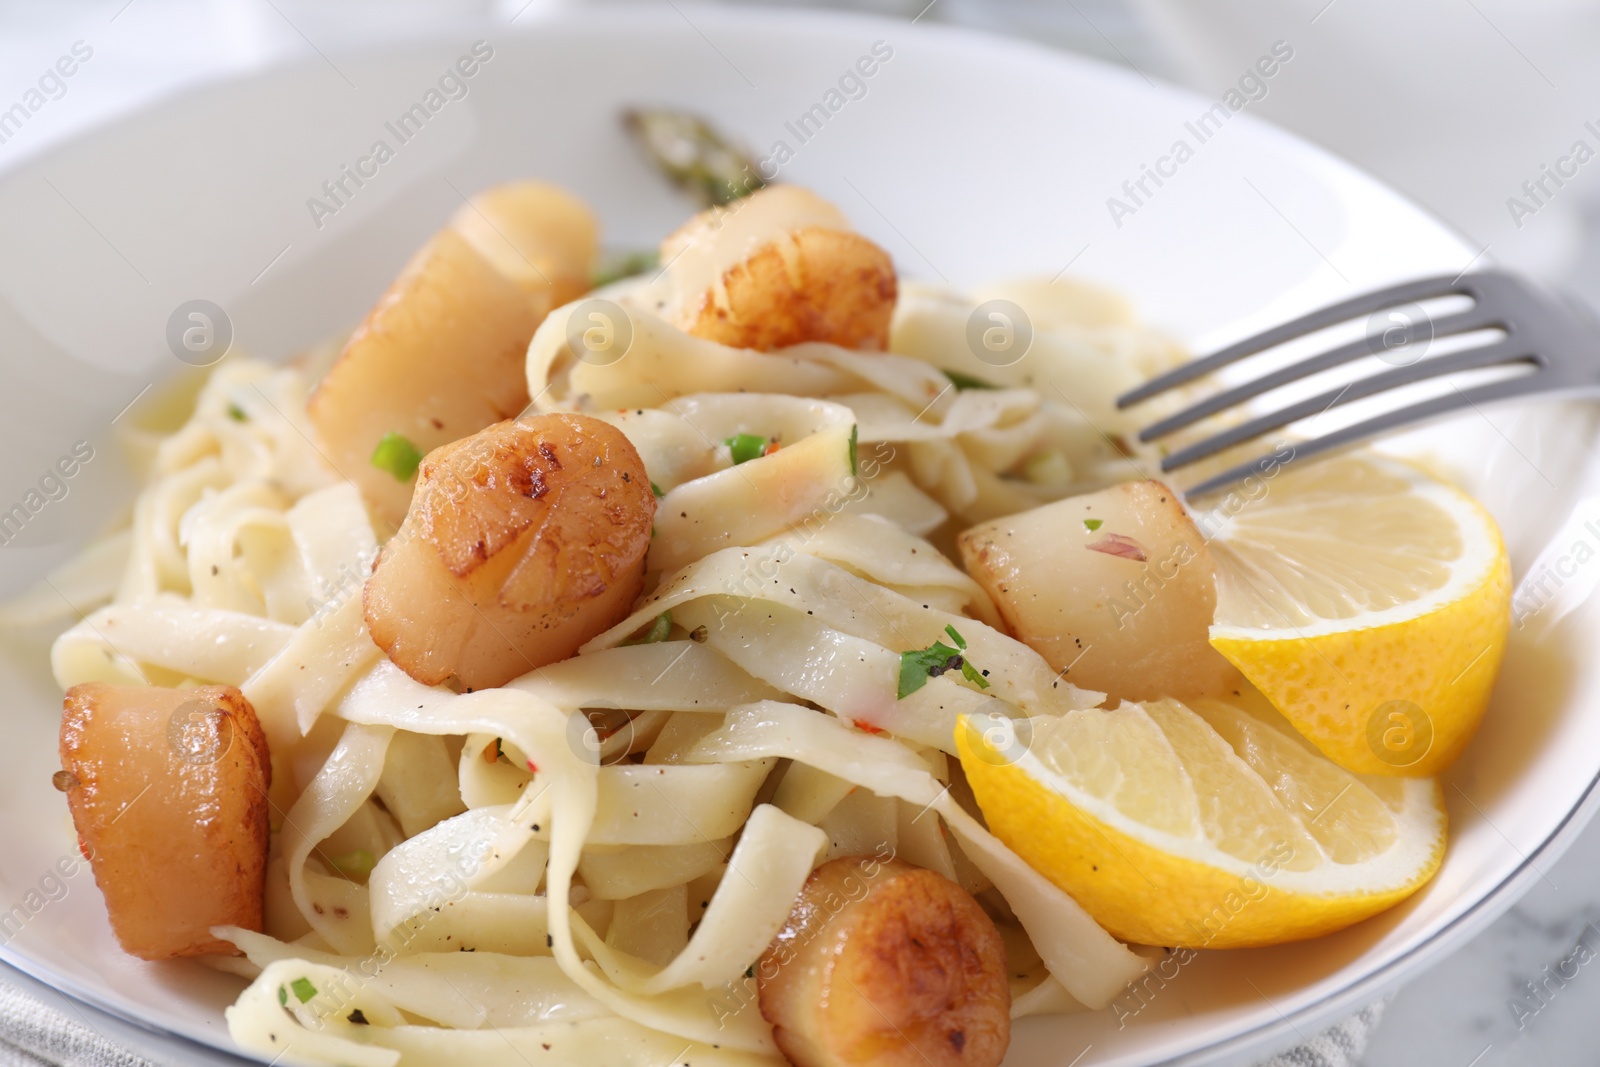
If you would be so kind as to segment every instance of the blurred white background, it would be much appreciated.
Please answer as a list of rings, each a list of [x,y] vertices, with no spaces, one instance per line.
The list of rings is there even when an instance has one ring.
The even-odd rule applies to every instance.
[[[1295,60],[1252,110],[1352,159],[1440,215],[1499,261],[1600,294],[1600,254],[1589,234],[1600,225],[1600,164],[1572,158],[1577,141],[1600,153],[1600,5],[1590,0],[1247,0],[955,0],[838,0],[833,6],[1012,34],[1134,67],[1148,77],[1182,81],[1214,95],[1229,87],[1278,39],[1295,48]],[[531,20],[553,7],[605,0],[51,0],[6,0],[0,4],[0,99],[14,100],[77,39],[95,48],[95,57],[48,113],[0,146],[0,168],[92,124],[191,83],[282,61],[482,21]]]
[[[1252,110],[1362,165],[1456,227],[1488,257],[1561,283],[1600,305],[1600,4],[1593,0],[1161,0],[843,0],[833,6],[1011,34],[1133,67],[1148,78],[1180,81],[1215,97],[1233,84],[1278,40],[1289,42],[1295,55]],[[219,77],[484,21],[535,20],[540,12],[581,0],[110,0],[0,0],[0,109],[21,98],[78,41],[94,51],[57,96],[0,145],[0,170],[164,95]],[[1600,978],[1581,973],[1533,1024],[1519,1029],[1506,1003],[1600,919],[1600,830],[1592,829],[1524,902],[1459,954],[1405,990],[1391,1007],[1366,1062],[1378,1067],[1420,1063],[1467,1067],[1499,1064],[1596,1062],[1590,1020],[1600,1006]],[[193,156],[173,166],[205,167],[206,145],[198,136]]]

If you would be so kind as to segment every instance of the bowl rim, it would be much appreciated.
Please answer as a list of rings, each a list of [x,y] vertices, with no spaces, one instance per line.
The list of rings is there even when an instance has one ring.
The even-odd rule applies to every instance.
[[[878,27],[996,53],[1023,54],[1038,62],[1093,70],[1095,78],[1191,103],[1214,102],[1198,91],[1097,58],[984,28],[901,20],[869,12],[797,7],[726,6],[692,0],[678,0],[669,12],[646,0],[627,0],[602,6],[540,10],[524,23],[502,26],[485,16],[459,19],[461,33],[493,25],[504,35],[523,38],[543,31],[608,27],[631,33],[648,33],[650,21],[685,22],[699,32],[701,19],[733,28],[780,32],[783,28]],[[1511,871],[1459,913],[1407,950],[1343,986],[1270,1019],[1161,1061],[1192,1067],[1277,1044],[1287,1047],[1303,1042],[1303,1026],[1320,1029],[1393,992],[1408,979],[1452,953],[1515,904],[1540,871],[1540,860],[1553,861],[1564,853],[1600,809],[1600,774],[1598,770],[1560,821]],[[97,1034],[102,1026],[132,1050],[151,1057],[184,1055],[186,1062],[226,1064],[267,1063],[233,1047],[225,1029],[193,1035],[131,1015],[115,1003],[5,943],[0,943],[0,978],[53,1008],[77,1011]],[[103,135],[122,119],[158,111],[211,85],[230,85],[297,76],[323,65],[324,57],[295,55],[257,66],[207,74],[120,111],[106,114],[39,149],[0,163],[0,183],[46,163],[58,153],[82,141]],[[1309,139],[1256,114],[1243,113],[1244,120],[1315,158],[1321,167],[1342,168],[1361,177],[1468,248],[1477,247],[1461,230],[1359,165]],[[430,29],[346,41],[327,50],[336,57],[379,58],[426,48],[433,43]],[[1486,248],[1468,266],[1494,262]]]

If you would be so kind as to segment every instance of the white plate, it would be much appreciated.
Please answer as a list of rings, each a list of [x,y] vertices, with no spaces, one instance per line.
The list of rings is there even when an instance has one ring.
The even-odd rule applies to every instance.
[[[64,555],[126,498],[108,423],[147,384],[181,370],[164,341],[168,315],[185,300],[204,297],[228,309],[242,349],[278,358],[352,324],[421,241],[473,190],[498,180],[534,175],[562,183],[594,203],[615,246],[652,244],[688,207],[642,166],[615,119],[624,103],[667,103],[701,110],[766,155],[780,139],[795,151],[780,177],[818,188],[893,253],[905,274],[966,285],[1009,274],[1070,271],[1126,289],[1154,321],[1202,349],[1335,297],[1401,278],[1464,269],[1477,252],[1399,196],[1325,153],[1244,115],[1234,116],[1118,227],[1106,203],[1172,147],[1213,103],[1104,66],[1001,39],[852,17],[657,6],[585,13],[352,57],[193,90],[0,176],[0,352],[7,388],[0,398],[0,512],[22,499],[60,454],[87,439],[97,455],[0,553],[0,582],[15,589]],[[1011,1063],[1125,1064],[1203,1060],[1293,1041],[1362,1004],[1486,924],[1562,849],[1591,811],[1600,758],[1599,686],[1593,656],[1573,663],[1561,649],[1600,645],[1600,624],[1585,608],[1552,629],[1553,607],[1518,635],[1490,721],[1446,787],[1455,834],[1439,878],[1407,905],[1333,938],[1270,950],[1209,954],[1151,993],[1135,1018],[1104,1011],[1019,1025]],[[0,756],[0,806],[8,830],[0,858],[0,902],[39,906],[0,957],[51,986],[130,1019],[229,1049],[220,1013],[239,983],[192,964],[144,965],[117,952],[90,876],[80,872],[49,900],[48,866],[74,848],[64,803],[51,787],[59,695],[46,674],[41,642],[0,659],[12,726]],[[1552,533],[1591,483],[1584,459],[1595,433],[1587,410],[1549,405],[1472,414],[1410,437],[1404,446],[1440,456],[1498,515],[1522,573],[1553,535],[1565,547],[1580,533]],[[479,36],[495,49],[463,100],[449,102],[319,229],[305,203],[386,131]],[[879,40],[894,54],[804,145],[788,128]]]

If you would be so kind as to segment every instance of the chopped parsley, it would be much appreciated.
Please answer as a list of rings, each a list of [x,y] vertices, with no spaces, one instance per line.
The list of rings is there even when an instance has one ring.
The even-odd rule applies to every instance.
[[[384,435],[372,454],[370,462],[374,467],[386,471],[402,482],[408,481],[414,476],[424,454],[405,436],[392,431]]]
[[[979,378],[959,372],[946,369],[942,369],[942,371],[958,391],[977,390],[993,390],[1001,387]]]
[[[1097,531],[1103,524],[1103,520],[1094,518],[1083,519],[1083,523],[1087,531],[1092,532]]]
[[[249,416],[237,403],[229,403],[227,410],[227,414],[232,420],[240,422],[248,421]]]
[[[301,977],[294,980],[289,986],[300,1003],[305,1004],[318,994],[314,985],[305,977]]]
[[[952,626],[946,626],[945,631],[954,643],[955,648],[938,640],[925,649],[902,652],[901,657],[897,699],[903,699],[923,687],[930,678],[941,676],[948,671],[959,670],[965,680],[981,689],[988,689],[989,683],[978,670],[963,656],[968,644]]]
[[[672,622],[670,611],[663,613],[655,618],[650,627],[642,637],[626,642],[626,644],[633,645],[658,643],[666,640],[671,630]]]
[[[650,486],[653,494],[658,500],[666,495],[655,482],[651,481]]]
[[[376,860],[370,851],[363,849],[357,849],[349,853],[333,858],[329,861],[331,865],[339,874],[352,878],[366,877],[373,870]]]
[[[848,452],[852,476],[858,474],[858,424],[853,424],[850,433],[848,448]]]
[[[769,450],[769,446],[772,442],[769,438],[747,433],[741,433],[725,439],[723,443],[729,447],[734,465],[739,465],[762,456]]]
[[[286,1007],[287,1003],[287,991],[286,987],[280,984],[277,993],[280,1006]]]

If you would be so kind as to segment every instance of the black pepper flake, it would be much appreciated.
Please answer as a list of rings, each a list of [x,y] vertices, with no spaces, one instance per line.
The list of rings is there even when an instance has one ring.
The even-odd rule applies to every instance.
[[[351,1023],[357,1025],[370,1025],[368,1020],[360,1008],[356,1008],[350,1012],[346,1019]]]
[[[553,936],[547,933],[547,947],[553,947]]]

